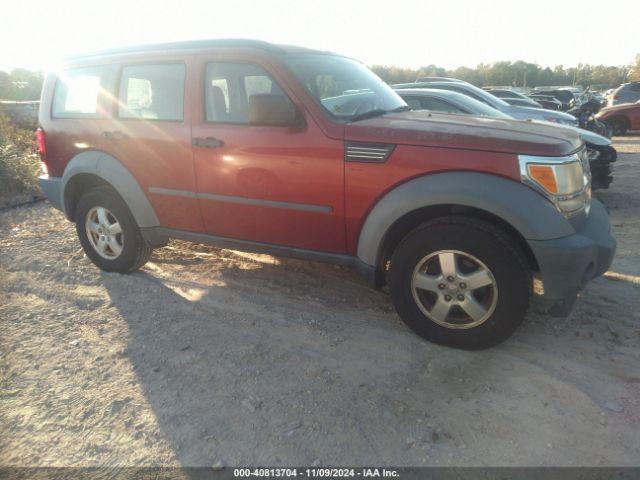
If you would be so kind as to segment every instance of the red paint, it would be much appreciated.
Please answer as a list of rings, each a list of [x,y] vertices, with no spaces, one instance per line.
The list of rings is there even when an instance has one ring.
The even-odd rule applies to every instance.
[[[236,238],[331,252],[355,253],[359,232],[367,214],[386,192],[412,178],[437,172],[465,170],[490,173],[519,181],[517,154],[544,155],[565,155],[581,145],[577,135],[560,128],[510,121],[459,116],[453,122],[451,116],[416,112],[397,113],[345,125],[333,122],[305,89],[280,62],[277,55],[250,48],[227,48],[223,49],[192,49],[183,55],[178,52],[125,54],[77,61],[69,66],[110,64],[116,73],[119,65],[182,61],[186,66],[184,122],[123,119],[117,117],[116,91],[106,93],[101,101],[99,119],[52,119],[49,114],[55,77],[49,75],[44,90],[39,121],[46,132],[47,162],[51,176],[61,176],[68,161],[84,150],[101,150],[115,157],[126,166],[146,192],[163,226]],[[257,64],[268,72],[301,112],[305,124],[302,128],[238,125],[206,122],[204,116],[204,67],[210,60]],[[344,162],[344,140],[395,144],[396,148],[386,162],[381,164]],[[201,198],[210,194],[329,208],[330,212],[280,208]],[[221,148],[192,147],[191,137],[214,137],[225,142]],[[193,192],[192,196],[168,195],[148,192],[151,187]],[[106,138],[102,132],[122,132],[123,138]]]
[[[607,107],[601,110],[596,116],[597,120],[603,121],[617,117],[625,118],[628,122],[629,128],[631,130],[640,130],[640,104],[636,102],[631,104],[620,104],[615,106]]]
[[[41,128],[37,128],[36,132],[36,136],[37,150],[40,158],[42,162],[46,164],[46,136],[44,130]]]

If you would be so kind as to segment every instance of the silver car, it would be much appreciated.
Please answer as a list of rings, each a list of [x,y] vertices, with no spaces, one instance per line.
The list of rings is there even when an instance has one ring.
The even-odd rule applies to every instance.
[[[454,91],[468,96],[486,104],[503,113],[517,120],[535,120],[544,121],[573,126],[577,126],[577,119],[569,114],[562,112],[545,109],[526,107],[511,105],[499,98],[494,96],[487,92],[466,82],[460,81],[458,82],[438,82],[410,83],[393,85],[392,87],[397,90],[411,88],[440,89]]]
[[[616,89],[612,93],[608,98],[608,105],[606,106],[611,106],[626,103],[634,103],[640,100],[640,82],[633,82],[631,83],[625,83],[621,85]]]

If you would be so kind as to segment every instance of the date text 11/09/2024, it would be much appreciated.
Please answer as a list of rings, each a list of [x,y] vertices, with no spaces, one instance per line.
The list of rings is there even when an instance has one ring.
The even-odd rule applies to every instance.
[[[352,468],[237,468],[232,472],[235,478],[245,478],[255,477],[259,478],[280,477],[286,477],[329,478],[355,478],[359,477],[366,478],[399,478],[399,473],[396,469],[376,468],[362,468],[358,469]]]

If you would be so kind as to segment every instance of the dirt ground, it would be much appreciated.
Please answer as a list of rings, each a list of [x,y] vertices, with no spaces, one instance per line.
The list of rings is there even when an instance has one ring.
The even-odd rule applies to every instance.
[[[415,337],[399,320],[386,294],[368,289],[355,273],[345,268],[236,252],[178,242],[156,252],[143,271],[127,276],[99,272],[82,253],[72,224],[44,202],[0,213],[0,466],[50,466],[343,465],[640,465],[640,136],[628,136],[615,139],[620,153],[611,190],[596,193],[609,209],[619,248],[611,271],[588,286],[570,317],[556,320],[531,310],[525,323],[509,342],[488,351],[466,352],[435,346]]]

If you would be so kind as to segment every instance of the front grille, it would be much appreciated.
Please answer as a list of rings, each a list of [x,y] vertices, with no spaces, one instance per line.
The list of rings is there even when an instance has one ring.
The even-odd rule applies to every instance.
[[[358,142],[345,142],[345,160],[349,162],[381,163],[386,161],[396,145]]]

